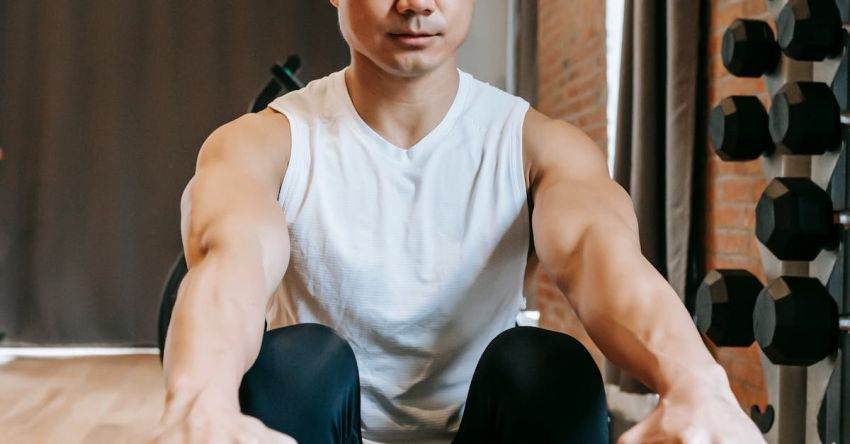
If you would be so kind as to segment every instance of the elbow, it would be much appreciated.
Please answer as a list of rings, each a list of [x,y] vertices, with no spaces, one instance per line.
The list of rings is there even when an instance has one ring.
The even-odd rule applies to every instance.
[[[180,203],[180,228],[184,254],[186,255],[187,264],[191,267],[205,256],[208,250],[202,241],[203,237],[203,228],[199,226],[198,220],[193,214],[193,192],[196,187],[196,182],[197,176],[194,176],[187,184],[181,196]]]
[[[604,230],[595,232],[596,227],[585,232],[557,279],[558,285],[583,322],[591,322],[595,318],[641,312],[651,308],[656,296],[670,289],[666,281],[641,253],[640,245],[627,230]]]

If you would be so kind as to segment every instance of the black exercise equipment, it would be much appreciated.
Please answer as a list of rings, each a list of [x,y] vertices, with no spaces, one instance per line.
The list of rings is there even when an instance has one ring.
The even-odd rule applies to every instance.
[[[833,354],[837,350],[839,335],[842,331],[846,332],[850,326],[850,320],[845,316],[839,318],[836,302],[817,278],[782,276],[770,283],[758,296],[753,314],[754,338],[771,362],[780,365],[809,366]]]
[[[792,59],[803,61],[821,61],[827,58],[838,56],[843,48],[844,32],[840,15],[834,0],[790,0],[783,8],[780,13],[777,22],[778,43],[784,53]]]
[[[773,98],[769,114],[756,96],[731,96],[723,99],[712,111],[710,117],[710,135],[715,151],[720,158],[727,161],[745,161],[757,159],[761,155],[770,155],[777,151],[783,154],[806,155],[818,155],[840,148],[842,124],[839,104],[833,91],[841,89],[819,82],[792,82],[783,86]]]
[[[791,82],[786,84],[774,95],[769,114],[769,128],[772,139],[779,150],[786,154],[819,155],[829,151],[838,149],[841,145],[841,133],[840,108],[829,85],[819,82]]]
[[[724,33],[722,40],[721,56],[723,64],[730,73],[739,77],[759,77],[775,70],[781,58],[780,48],[768,23],[758,20],[737,19],[733,22]]]
[[[850,36],[844,27],[850,23],[850,0],[770,0],[768,9],[777,26],[758,20],[741,19],[733,21],[722,36],[721,59],[728,72],[739,77],[767,77],[766,85],[772,97],[768,113],[757,96],[738,95],[725,98],[711,111],[710,134],[717,155],[725,161],[747,161],[769,156],[763,165],[769,180],[780,174],[823,177],[829,173],[830,181],[826,192],[808,178],[778,178],[771,181],[756,206],[756,236],[778,260],[765,260],[765,276],[781,276],[759,292],[756,278],[726,269],[709,273],[694,295],[694,319],[701,333],[720,346],[747,345],[754,337],[769,360],[778,365],[808,366],[838,351],[836,366],[817,417],[819,436],[824,443],[850,444],[850,335],[844,334],[850,324],[850,318],[838,314],[850,312],[850,285],[845,285],[845,277],[850,269],[850,168],[850,156],[842,148],[850,145],[850,117],[850,86]],[[764,411],[753,405],[750,416],[762,432],[778,442],[808,442],[806,435],[811,412],[797,390],[807,385],[807,371],[767,365],[769,403]],[[813,261],[824,249],[836,251],[837,259],[826,288],[816,278],[795,276],[820,275],[830,263],[832,252],[809,264],[787,264],[780,261]],[[824,367],[816,367],[809,376],[821,377]],[[838,151],[838,157],[806,158]],[[808,63],[838,58],[819,66]],[[837,67],[832,80],[823,77]],[[749,309],[751,320],[740,319]],[[745,332],[747,326],[752,326],[752,337]],[[750,306],[757,291],[756,303]]]
[[[249,113],[257,112],[265,109],[270,102],[280,95],[281,91],[292,91],[302,88],[305,84],[296,76],[301,66],[300,58],[296,55],[290,55],[283,64],[275,63],[271,69],[272,77],[267,84],[249,106]],[[176,300],[179,287],[188,270],[185,256],[182,252],[172,265],[162,290],[158,323],[158,341],[160,361],[162,362],[164,347],[174,305]]]
[[[273,65],[270,69],[272,77],[267,84],[253,101],[249,107],[249,113],[254,113],[265,109],[270,102],[280,95],[283,90],[293,91],[304,87],[304,83],[298,78],[296,74],[301,68],[301,61],[299,56],[295,55],[290,55],[283,64],[277,63]]]
[[[842,213],[835,213],[829,195],[809,178],[789,178],[774,178],[762,194],[756,206],[756,238],[779,259],[789,261],[811,261],[824,249],[834,249],[838,244],[838,224],[845,224]]]
[[[732,96],[724,99],[712,110],[710,117],[710,135],[716,154],[725,161],[747,161],[756,159],[761,155],[769,155],[773,153],[775,148],[769,130],[769,117],[767,112],[759,99],[754,96]]]
[[[764,434],[769,432],[773,425],[775,420],[775,411],[772,405],[768,404],[763,413],[758,405],[752,405],[750,411],[750,417],[760,431]]]
[[[716,346],[731,347],[746,347],[751,345],[754,340],[752,321],[752,314],[756,300],[763,287],[759,279],[748,271],[736,269],[718,269],[708,273],[697,290],[695,307],[696,317],[696,323],[699,331],[710,339]]]

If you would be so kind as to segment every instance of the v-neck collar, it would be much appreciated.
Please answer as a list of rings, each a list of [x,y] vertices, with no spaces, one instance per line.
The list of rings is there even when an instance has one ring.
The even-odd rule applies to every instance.
[[[375,147],[394,160],[401,161],[411,161],[422,155],[432,147],[453,125],[461,113],[465,103],[469,84],[469,75],[458,68],[459,80],[456,95],[448,111],[437,125],[421,139],[409,148],[402,148],[388,141],[365,122],[356,110],[347,88],[345,77],[346,68],[337,72],[334,84],[337,90],[337,95],[341,98],[342,106],[350,116],[353,123],[363,136],[374,143]]]

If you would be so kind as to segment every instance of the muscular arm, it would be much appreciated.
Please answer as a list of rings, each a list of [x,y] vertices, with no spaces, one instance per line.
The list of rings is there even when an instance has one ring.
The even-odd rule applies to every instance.
[[[663,397],[679,389],[686,391],[703,389],[731,395],[725,373],[707,351],[689,315],[675,292],[641,253],[637,222],[630,198],[622,187],[609,178],[606,161],[602,152],[588,137],[571,125],[547,118],[532,109],[526,119],[524,140],[530,167],[528,174],[534,204],[532,222],[535,246],[541,264],[566,296],[593,340],[610,360],[656,391]]]
[[[238,412],[238,389],[243,376],[256,359],[260,348],[267,302],[281,280],[289,260],[289,238],[282,210],[277,202],[277,194],[289,157],[289,127],[285,118],[268,110],[262,113],[243,116],[213,132],[201,147],[195,174],[185,189],[181,203],[181,230],[189,270],[180,287],[165,346],[164,368],[167,392],[166,409],[179,409],[197,402],[201,398]]]

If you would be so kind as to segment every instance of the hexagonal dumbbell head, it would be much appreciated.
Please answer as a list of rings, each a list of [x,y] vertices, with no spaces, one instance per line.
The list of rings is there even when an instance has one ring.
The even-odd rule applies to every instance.
[[[777,20],[778,42],[784,53],[792,59],[806,61],[821,61],[828,57],[833,57],[839,54],[842,48],[843,38],[844,33],[839,12],[833,0],[790,0],[781,11]]]
[[[695,305],[697,328],[701,333],[709,338],[718,346],[745,347],[750,345],[754,342],[752,319],[752,314],[756,299],[763,286],[756,276],[745,270],[725,269],[718,269],[708,273],[697,290]]]
[[[764,21],[754,20],[736,19],[727,29],[723,35],[721,53],[723,63],[729,72],[736,76],[743,77],[758,77],[775,70],[780,59],[781,52],[770,26]]]
[[[822,284],[815,278],[786,276],[774,280],[758,296],[753,314],[753,320],[755,339],[770,361],[779,365],[790,365],[805,366],[813,364],[836,352],[838,337],[838,316],[836,303]]]
[[[828,194],[808,178],[775,178],[770,182],[758,201],[756,208],[756,238],[780,260],[812,261],[823,248],[832,248],[836,245],[837,236],[832,203]]]
[[[769,114],[769,128],[772,139],[779,150],[785,154],[820,155],[827,151],[839,148],[841,141],[841,127],[839,106],[828,84],[816,82],[792,82],[783,86],[774,97]]]
[[[769,119],[767,112],[759,99],[753,96],[732,96],[723,99],[711,112],[710,121],[710,135],[715,151],[720,158],[726,161],[741,161],[754,160],[763,154],[768,155],[774,151],[774,146],[768,129]]]

